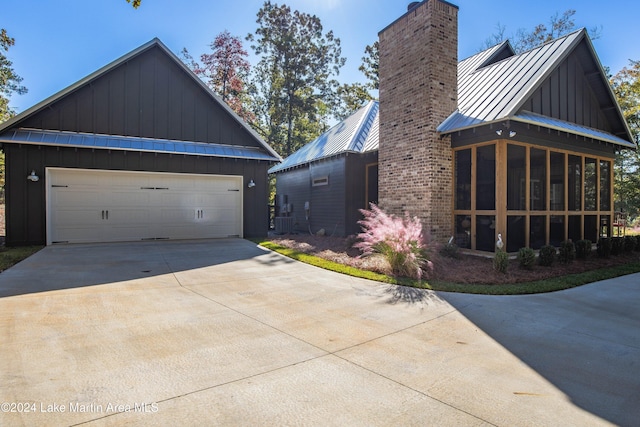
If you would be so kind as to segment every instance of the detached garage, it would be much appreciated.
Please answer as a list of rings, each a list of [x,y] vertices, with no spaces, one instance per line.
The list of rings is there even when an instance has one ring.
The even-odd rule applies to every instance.
[[[6,157],[6,245],[17,245],[205,238],[266,236],[268,229],[268,168],[282,159],[260,137],[159,41],[155,39],[14,118],[0,125],[0,142]]]

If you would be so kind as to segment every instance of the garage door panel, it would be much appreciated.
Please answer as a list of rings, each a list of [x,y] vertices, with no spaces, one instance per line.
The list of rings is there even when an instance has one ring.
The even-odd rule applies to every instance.
[[[81,207],[76,209],[62,209],[57,212],[56,217],[57,222],[61,227],[84,226],[90,226],[96,223],[101,217],[102,211],[91,208],[82,209]]]
[[[72,242],[125,241],[160,238],[183,239],[225,237],[231,235],[241,235],[241,191],[242,179],[238,177],[117,171],[104,171],[51,168],[48,172],[48,183],[49,212],[48,216],[49,242],[65,241]]]

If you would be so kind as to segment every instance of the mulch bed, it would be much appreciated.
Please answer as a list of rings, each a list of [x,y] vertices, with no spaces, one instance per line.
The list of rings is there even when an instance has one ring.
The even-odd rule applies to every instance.
[[[567,264],[556,262],[550,267],[536,266],[531,270],[526,270],[519,268],[517,260],[512,259],[506,273],[501,273],[494,270],[491,256],[461,254],[460,258],[456,259],[442,256],[435,247],[430,253],[430,258],[434,265],[434,269],[428,278],[444,281],[458,283],[491,284],[504,284],[526,282],[544,279],[640,261],[640,252],[625,253],[605,259],[597,257],[595,250],[587,260],[576,260]],[[360,251],[351,247],[354,239],[325,236],[319,236],[303,234],[270,236],[270,240],[280,245],[336,262],[365,270],[369,270],[387,274],[391,273],[389,267],[385,260],[378,256],[360,258]]]

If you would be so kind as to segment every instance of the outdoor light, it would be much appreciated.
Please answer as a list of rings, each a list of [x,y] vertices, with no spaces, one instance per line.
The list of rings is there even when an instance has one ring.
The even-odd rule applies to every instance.
[[[502,135],[502,129],[498,129],[497,131],[496,129],[496,133],[499,137],[500,136]]]
[[[509,135],[512,139],[516,134],[516,132],[514,131],[511,131],[510,130]]]
[[[248,188],[252,188],[255,187],[256,184],[255,183],[253,180],[254,179],[251,179],[248,184]]]
[[[33,182],[35,182],[39,181],[39,177],[36,175],[35,170],[32,170],[30,174],[27,177],[27,179]]]

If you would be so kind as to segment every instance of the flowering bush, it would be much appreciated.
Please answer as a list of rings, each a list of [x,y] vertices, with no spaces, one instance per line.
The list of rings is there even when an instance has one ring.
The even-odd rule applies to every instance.
[[[390,264],[393,274],[400,276],[405,276],[420,279],[427,275],[427,271],[433,268],[432,263],[427,259],[426,248],[422,233],[422,224],[417,217],[410,218],[407,212],[403,218],[385,214],[379,207],[372,203],[370,210],[360,209],[365,218],[358,222],[362,228],[363,232],[358,234],[360,241],[353,246],[362,251],[362,257],[376,253],[382,254]]]

